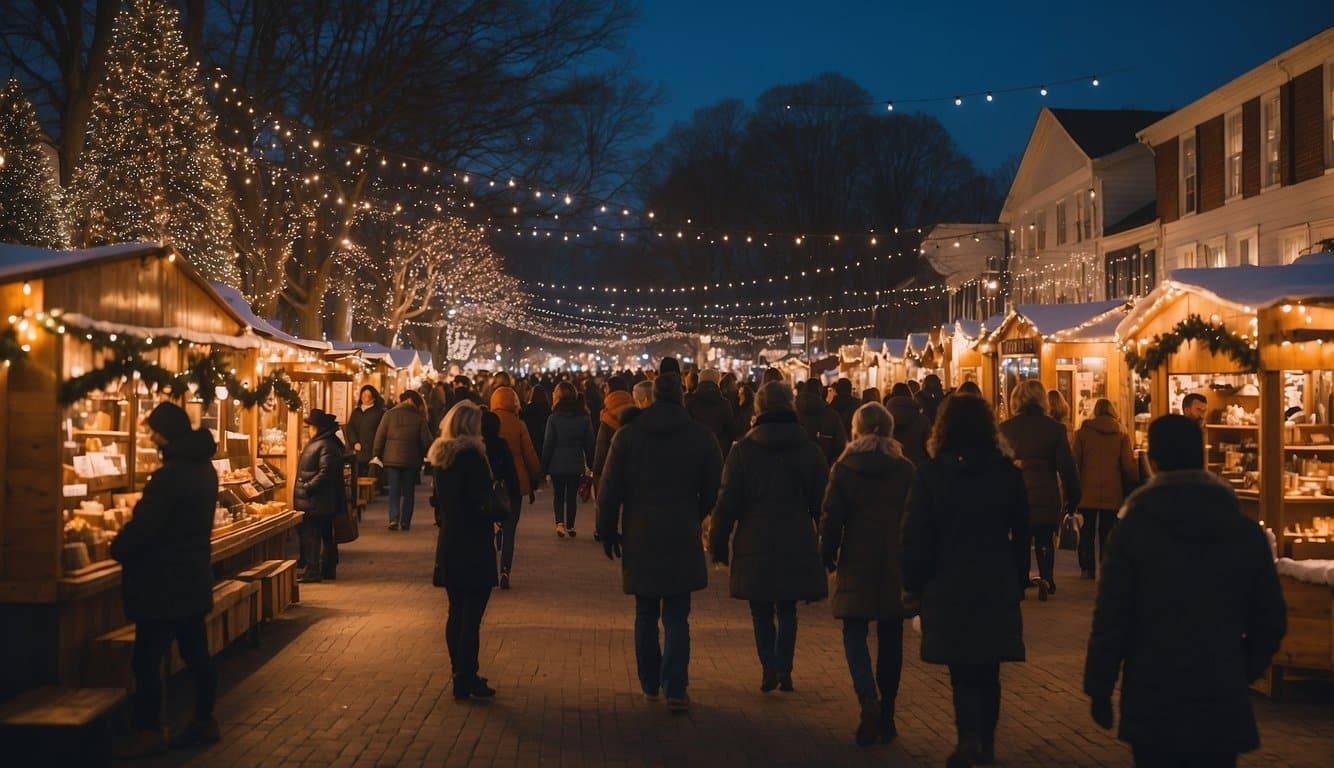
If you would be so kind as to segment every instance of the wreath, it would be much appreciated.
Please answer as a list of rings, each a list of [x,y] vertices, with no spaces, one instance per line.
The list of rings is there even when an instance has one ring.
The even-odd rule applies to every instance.
[[[1128,366],[1142,377],[1163,365],[1187,341],[1201,342],[1213,354],[1225,353],[1245,372],[1255,372],[1259,367],[1259,351],[1248,342],[1229,331],[1221,324],[1208,323],[1200,315],[1190,315],[1164,334],[1156,335],[1142,351],[1133,347],[1124,353]]]

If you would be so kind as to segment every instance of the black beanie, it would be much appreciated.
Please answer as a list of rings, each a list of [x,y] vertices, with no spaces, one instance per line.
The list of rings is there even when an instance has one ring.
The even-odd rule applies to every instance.
[[[682,388],[680,376],[675,373],[666,373],[658,376],[654,383],[654,400],[680,403],[682,398]]]
[[[679,376],[681,372],[681,367],[679,361],[674,357],[663,357],[660,364],[659,373],[660,376],[671,373],[675,373]]]
[[[158,432],[170,441],[184,436],[190,433],[193,429],[190,419],[183,409],[171,402],[164,402],[157,405],[145,420],[148,426],[154,431]]]

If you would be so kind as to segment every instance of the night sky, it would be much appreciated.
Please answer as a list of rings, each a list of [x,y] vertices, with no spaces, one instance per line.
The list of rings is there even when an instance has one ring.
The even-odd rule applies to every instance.
[[[1334,0],[1214,0],[1142,2],[900,2],[783,0],[645,0],[628,42],[638,75],[665,86],[666,100],[655,114],[655,134],[662,135],[674,121],[687,120],[695,109],[733,96],[749,103],[771,85],[803,81],[826,70],[841,73],[862,85],[883,108],[883,102],[1007,88],[1097,74],[1102,85],[1053,86],[1045,99],[1035,91],[997,96],[989,105],[980,96],[957,108],[950,102],[922,105],[896,104],[896,110],[923,110],[937,115],[963,149],[984,169],[994,168],[1011,155],[1022,152],[1040,107],[1176,109],[1334,24]]]

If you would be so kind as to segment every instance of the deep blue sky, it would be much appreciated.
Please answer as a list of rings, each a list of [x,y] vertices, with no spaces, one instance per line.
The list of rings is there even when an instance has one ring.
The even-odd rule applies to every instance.
[[[627,41],[639,76],[666,86],[666,102],[655,112],[657,136],[698,108],[734,96],[750,104],[770,85],[803,81],[824,71],[841,72],[866,88],[876,100],[934,97],[1017,86],[1098,73],[1102,84],[1053,87],[1045,99],[1033,92],[998,96],[994,102],[895,106],[936,113],[964,151],[986,170],[995,167],[1012,154],[1021,153],[1041,106],[1168,109],[1181,107],[1334,23],[1334,0],[1173,0],[1114,2],[873,2],[869,0],[642,0],[640,18]]]

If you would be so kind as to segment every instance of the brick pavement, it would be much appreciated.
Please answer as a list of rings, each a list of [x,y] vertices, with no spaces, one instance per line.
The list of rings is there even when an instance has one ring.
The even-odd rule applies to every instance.
[[[726,573],[712,572],[709,590],[696,594],[692,614],[691,711],[678,716],[640,698],[634,669],[632,599],[620,593],[619,572],[592,539],[592,506],[581,505],[580,538],[567,542],[554,538],[548,495],[523,513],[512,591],[495,591],[483,625],[482,671],[500,693],[493,701],[458,704],[450,696],[448,661],[443,642],[444,592],[430,586],[434,531],[424,492],[418,500],[417,525],[409,532],[388,532],[382,502],[367,510],[361,540],[344,547],[338,582],[303,586],[301,603],[265,629],[260,649],[232,648],[220,658],[222,743],[204,751],[175,753],[149,766],[638,766],[642,765],[779,766],[941,765],[953,744],[952,708],[945,669],[918,661],[918,637],[907,629],[897,743],[861,750],[851,740],[857,709],[842,652],[840,631],[825,602],[801,607],[793,693],[761,694],[747,606],[726,596]],[[1057,594],[1049,603],[1024,603],[1029,663],[1004,665],[1002,715],[996,744],[1000,765],[1130,765],[1128,750],[1090,722],[1080,686],[1093,587],[1079,580],[1070,553],[1060,553]],[[1241,764],[1326,767],[1334,763],[1334,691],[1325,683],[1295,684],[1281,703],[1255,698],[1264,747]],[[183,713],[189,700],[179,678],[173,683],[173,707]]]

